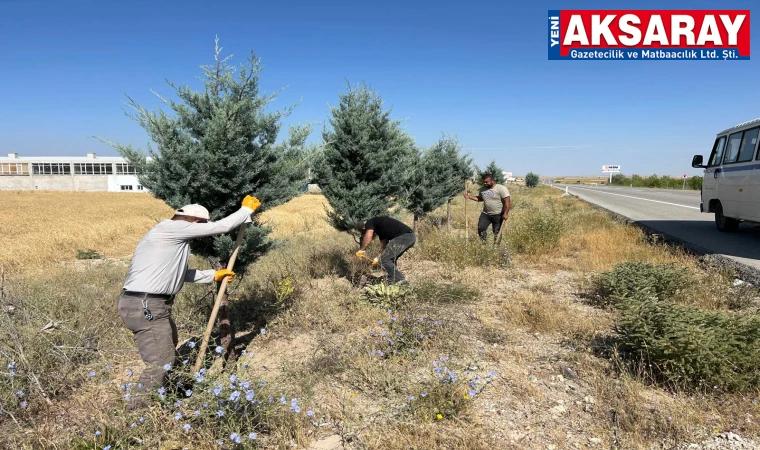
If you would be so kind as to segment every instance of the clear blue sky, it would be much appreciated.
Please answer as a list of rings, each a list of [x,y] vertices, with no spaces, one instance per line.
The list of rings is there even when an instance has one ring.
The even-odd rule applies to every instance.
[[[265,65],[260,81],[267,92],[286,87],[274,106],[281,107],[301,101],[288,122],[326,122],[329,102],[334,104],[347,82],[365,82],[376,88],[419,145],[428,146],[444,132],[457,135],[479,165],[494,159],[506,170],[523,173],[597,175],[603,164],[621,164],[624,173],[697,174],[690,166],[692,154],[707,153],[716,132],[760,115],[758,17],[752,17],[752,59],[748,61],[551,61],[547,59],[547,10],[552,9],[713,9],[751,9],[752,1],[617,1],[509,2],[382,1],[369,3],[354,1],[300,2],[162,1],[74,1],[0,0],[0,37],[3,43],[0,76],[0,151],[16,151],[25,156],[115,154],[111,148],[86,136],[96,135],[145,148],[148,138],[142,129],[122,113],[125,93],[152,109],[159,104],[148,90],[172,94],[164,80],[197,85],[198,66],[212,62],[215,34],[237,64],[253,49]],[[310,138],[313,143],[321,140],[321,124]]]

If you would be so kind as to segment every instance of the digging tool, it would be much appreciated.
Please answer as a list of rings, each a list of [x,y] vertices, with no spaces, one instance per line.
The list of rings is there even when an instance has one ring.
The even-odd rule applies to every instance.
[[[194,367],[193,372],[199,372],[202,367],[210,336],[222,301],[226,295],[226,291],[228,283],[228,277],[224,277],[220,285],[210,319],[205,330],[198,356]],[[233,250],[227,266],[228,271],[233,269],[248,223],[244,223],[240,226]]]
[[[502,221],[502,223],[498,233],[496,237],[495,238],[495,245],[499,245],[501,241],[502,235],[505,225],[505,221]]]
[[[465,198],[464,203],[465,226],[465,234],[467,240],[469,237],[468,217],[467,212],[467,198]],[[467,179],[465,179],[464,182],[464,192],[466,195],[467,191]]]

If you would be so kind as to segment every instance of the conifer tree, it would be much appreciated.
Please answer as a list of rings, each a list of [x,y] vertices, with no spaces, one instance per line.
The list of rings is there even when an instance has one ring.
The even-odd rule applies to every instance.
[[[539,176],[533,172],[529,172],[526,176],[525,179],[525,183],[527,187],[536,187],[539,183]]]
[[[228,64],[232,55],[222,58],[217,38],[214,65],[202,66],[204,88],[197,91],[184,84],[179,86],[169,82],[179,100],[160,99],[174,114],[162,110],[150,111],[128,97],[127,105],[134,111],[127,114],[144,128],[156,146],[155,150],[148,145],[149,161],[142,150],[101,139],[112,146],[140,171],[139,180],[152,194],[174,208],[195,202],[209,208],[212,221],[220,219],[239,209],[241,200],[249,194],[259,198],[261,206],[254,215],[254,222],[249,225],[237,259],[237,270],[241,270],[269,249],[271,242],[267,238],[269,230],[258,222],[257,215],[296,196],[307,179],[310,152],[305,142],[312,129],[308,125],[292,127],[285,142],[275,143],[281,127],[281,120],[291,112],[293,107],[280,111],[266,111],[267,105],[275,99],[276,94],[266,95],[259,91],[260,61],[253,52],[235,75],[235,67]],[[230,234],[191,241],[191,248],[194,253],[208,258],[216,267],[222,265],[230,256],[236,235],[236,230]]]
[[[409,192],[405,200],[406,206],[414,215],[414,225],[416,230],[418,220],[443,205],[453,197],[462,192],[462,185],[464,180],[472,175],[471,161],[468,155],[461,154],[461,148],[455,138],[442,137],[435,144],[422,153],[416,165],[414,174],[409,180]]]
[[[493,174],[494,180],[497,184],[502,184],[506,181],[503,174],[503,169],[496,164],[495,160],[493,160],[482,170],[478,169],[478,181],[482,186],[483,180],[483,176],[486,174]]]
[[[325,128],[323,132],[323,146],[318,163],[315,168],[315,179],[332,208],[328,218],[337,230],[352,232],[358,220],[365,220],[377,215],[388,215],[398,211],[407,181],[415,169],[415,159],[417,155],[412,138],[401,128],[400,121],[391,119],[389,110],[384,110],[382,99],[376,91],[362,84],[348,87],[347,92],[340,94],[338,105],[330,108],[330,129]]]

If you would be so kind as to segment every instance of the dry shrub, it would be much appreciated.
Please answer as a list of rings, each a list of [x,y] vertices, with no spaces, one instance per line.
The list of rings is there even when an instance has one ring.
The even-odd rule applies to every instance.
[[[567,336],[589,337],[593,336],[600,330],[609,326],[606,317],[598,315],[593,316],[577,309],[576,305],[565,299],[559,299],[555,296],[538,289],[519,289],[499,304],[498,312],[501,319],[514,326],[521,327],[533,332],[560,332]]]

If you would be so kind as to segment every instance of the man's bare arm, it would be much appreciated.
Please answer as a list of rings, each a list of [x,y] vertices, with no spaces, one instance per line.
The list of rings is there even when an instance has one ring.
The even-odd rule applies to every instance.
[[[360,246],[360,250],[363,251],[368,247],[374,235],[374,230],[366,230],[362,238],[362,240]]]
[[[508,218],[508,214],[511,206],[511,201],[509,196],[502,199],[503,204],[503,208],[502,217],[504,221]]]

